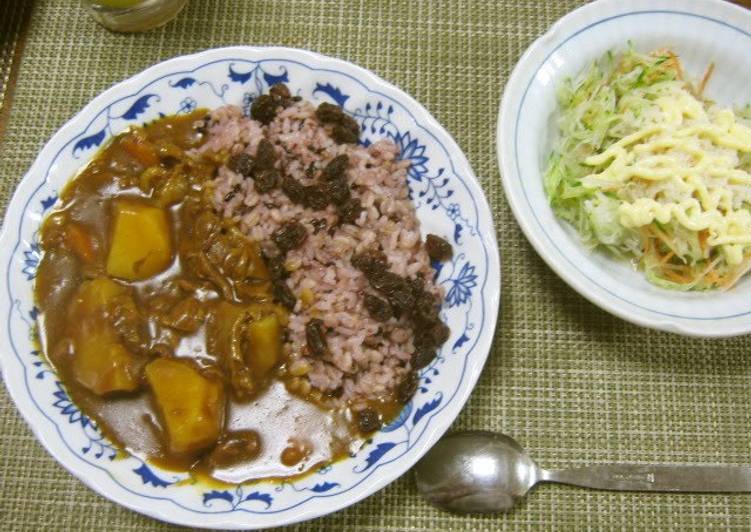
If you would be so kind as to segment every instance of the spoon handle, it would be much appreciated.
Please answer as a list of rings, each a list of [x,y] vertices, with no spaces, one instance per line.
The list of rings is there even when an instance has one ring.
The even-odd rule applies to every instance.
[[[598,465],[564,470],[541,471],[540,481],[561,483],[596,489],[623,491],[695,492],[751,492],[751,467],[743,466],[665,465],[615,464]]]

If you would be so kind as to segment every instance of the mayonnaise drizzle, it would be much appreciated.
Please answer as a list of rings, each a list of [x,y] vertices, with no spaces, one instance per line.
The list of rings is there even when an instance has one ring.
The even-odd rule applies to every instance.
[[[742,261],[744,249],[751,244],[751,215],[746,202],[751,196],[751,174],[740,168],[740,156],[751,151],[751,128],[738,122],[732,110],[709,106],[698,99],[679,81],[661,82],[653,107],[643,117],[643,127],[617,141],[601,153],[586,158],[584,163],[594,168],[594,172],[581,179],[584,187],[615,193],[621,201],[617,210],[620,223],[627,228],[638,228],[656,222],[663,224],[675,221],[691,231],[707,231],[709,245],[720,246],[729,264],[736,265]],[[738,186],[750,188],[741,198]]]

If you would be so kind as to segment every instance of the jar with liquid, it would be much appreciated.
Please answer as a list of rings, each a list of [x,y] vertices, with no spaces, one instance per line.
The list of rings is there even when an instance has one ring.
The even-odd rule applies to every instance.
[[[87,0],[86,3],[94,19],[108,29],[118,32],[136,32],[149,30],[165,24],[174,18],[183,8],[188,0]]]

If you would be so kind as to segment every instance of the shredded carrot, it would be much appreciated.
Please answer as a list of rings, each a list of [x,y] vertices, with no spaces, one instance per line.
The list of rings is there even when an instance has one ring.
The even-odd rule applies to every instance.
[[[95,259],[96,251],[94,240],[88,232],[78,224],[74,223],[69,223],[65,229],[65,241],[68,247],[85,263],[90,263]]]
[[[680,284],[686,284],[691,282],[691,278],[687,277],[672,270],[667,270],[663,270],[664,277],[672,281],[676,282]]]
[[[702,251],[706,251],[707,247],[707,242],[709,237],[709,233],[706,229],[704,230],[699,231],[698,235],[698,239],[700,247],[701,247]]]
[[[152,146],[142,141],[135,139],[130,136],[126,136],[121,139],[120,144],[121,147],[140,163],[146,167],[153,166],[159,164],[160,160]]]
[[[701,81],[697,90],[697,95],[701,98],[704,90],[710,79],[713,73],[715,67],[715,63],[710,63]]]
[[[652,231],[675,255],[679,255],[670,237],[656,227],[652,227]]]
[[[660,259],[660,263],[663,264],[667,263],[671,258],[675,256],[675,252],[671,251],[668,253]]]

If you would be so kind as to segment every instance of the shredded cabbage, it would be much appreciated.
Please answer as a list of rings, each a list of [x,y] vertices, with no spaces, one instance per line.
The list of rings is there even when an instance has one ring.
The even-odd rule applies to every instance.
[[[751,105],[734,110],[722,108],[701,96],[712,69],[711,65],[697,89],[684,79],[679,57],[667,49],[643,55],[631,49],[619,55],[608,53],[574,78],[565,80],[558,90],[559,113],[555,119],[559,134],[544,176],[544,188],[555,213],[575,227],[587,247],[604,249],[618,257],[633,260],[651,283],[678,290],[730,288],[751,268]]]

